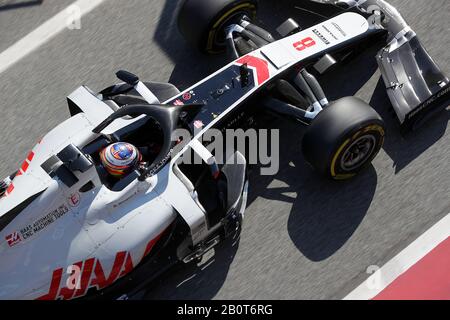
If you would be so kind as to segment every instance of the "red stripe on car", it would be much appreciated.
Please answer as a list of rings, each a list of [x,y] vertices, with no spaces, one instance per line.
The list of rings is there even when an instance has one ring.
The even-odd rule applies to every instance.
[[[18,172],[16,176],[20,176],[21,175],[27,171],[35,155],[34,152],[30,152],[27,157],[26,159],[21,166],[21,167]]]
[[[237,60],[237,63],[242,64],[246,64],[251,67],[255,68],[257,73],[258,83],[260,85],[266,81],[270,78],[268,63],[266,60],[251,55],[247,55]]]
[[[30,163],[31,163],[35,155],[34,152],[31,151],[28,156],[27,159]]]
[[[14,189],[14,187],[13,183],[11,183],[8,188],[6,192],[7,195],[10,195]]]
[[[150,241],[147,245],[142,259],[148,255],[159,240],[165,232],[167,229],[164,231],[155,238]]]
[[[29,162],[28,161],[24,161],[21,167],[21,171],[24,173],[26,172],[29,166]]]

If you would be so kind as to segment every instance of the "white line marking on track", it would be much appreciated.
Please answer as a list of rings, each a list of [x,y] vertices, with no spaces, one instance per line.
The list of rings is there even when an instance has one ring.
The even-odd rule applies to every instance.
[[[69,8],[75,6],[80,7],[79,18],[80,18],[94,9],[106,0],[78,0],[48,20],[23,38],[18,41],[0,54],[0,74],[48,41],[62,31],[68,27],[68,20],[70,16]]]
[[[343,300],[369,300],[373,298],[383,291],[385,288],[429,253],[436,247],[450,236],[450,213],[434,226],[423,234],[409,246],[402,251],[395,257],[374,273],[364,282],[348,295]],[[377,283],[377,287],[373,285]]]

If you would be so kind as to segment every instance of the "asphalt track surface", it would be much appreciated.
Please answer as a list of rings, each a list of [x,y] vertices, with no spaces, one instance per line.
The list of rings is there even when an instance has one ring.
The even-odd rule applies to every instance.
[[[341,299],[368,277],[367,268],[374,265],[382,266],[421,234],[450,212],[450,131],[448,127],[450,111],[444,111],[420,131],[405,139],[399,135],[396,121],[390,114],[387,97],[370,56],[361,58],[325,79],[325,89],[331,98],[354,94],[371,103],[385,118],[389,131],[385,147],[370,169],[351,182],[335,183],[321,179],[306,165],[299,151],[303,129],[282,120],[272,121],[271,127],[281,129],[281,168],[277,176],[261,177],[256,169],[250,175],[251,189],[245,224],[238,243],[226,243],[216,250],[215,258],[201,268],[189,268],[175,272],[148,288],[143,298],[155,299]],[[174,19],[176,0],[108,0],[82,18],[82,30],[66,30],[14,65],[0,75],[0,176],[5,176],[16,170],[28,152],[43,135],[68,116],[65,97],[82,83],[98,91],[116,81],[114,74],[119,68],[135,72],[143,79],[172,82],[184,89],[225,63],[220,57],[208,58],[197,53],[185,44],[176,30]],[[449,0],[391,0],[393,4],[402,12],[441,67],[450,75],[450,22],[449,18],[450,4]],[[21,1],[0,0],[0,52],[70,4],[70,0]],[[294,1],[278,2],[274,5],[265,4],[260,16],[269,26],[281,23],[291,10],[286,10]]]

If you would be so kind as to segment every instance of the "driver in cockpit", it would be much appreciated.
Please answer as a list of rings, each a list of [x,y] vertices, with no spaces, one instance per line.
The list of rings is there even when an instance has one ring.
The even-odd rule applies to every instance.
[[[116,142],[118,143],[111,144],[102,150],[99,155],[103,167],[112,178],[119,180],[127,176],[128,174],[144,165],[142,153],[139,149],[130,143],[122,142]],[[5,195],[13,177],[0,181],[0,198]],[[152,144],[143,151],[151,155],[159,153],[160,148],[158,144]]]
[[[118,142],[105,147],[100,153],[100,159],[102,164],[105,169],[113,178],[120,179],[124,177],[131,172],[139,168],[142,163],[142,155],[140,151],[133,145],[129,143],[123,142]]]

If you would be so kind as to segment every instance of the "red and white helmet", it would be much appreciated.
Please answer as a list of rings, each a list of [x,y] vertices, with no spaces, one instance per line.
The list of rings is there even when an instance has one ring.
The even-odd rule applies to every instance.
[[[142,159],[141,154],[137,148],[131,144],[123,142],[119,142],[110,145],[104,149],[100,153],[100,158],[102,163],[104,167],[112,176],[120,178],[127,174],[136,168]]]

